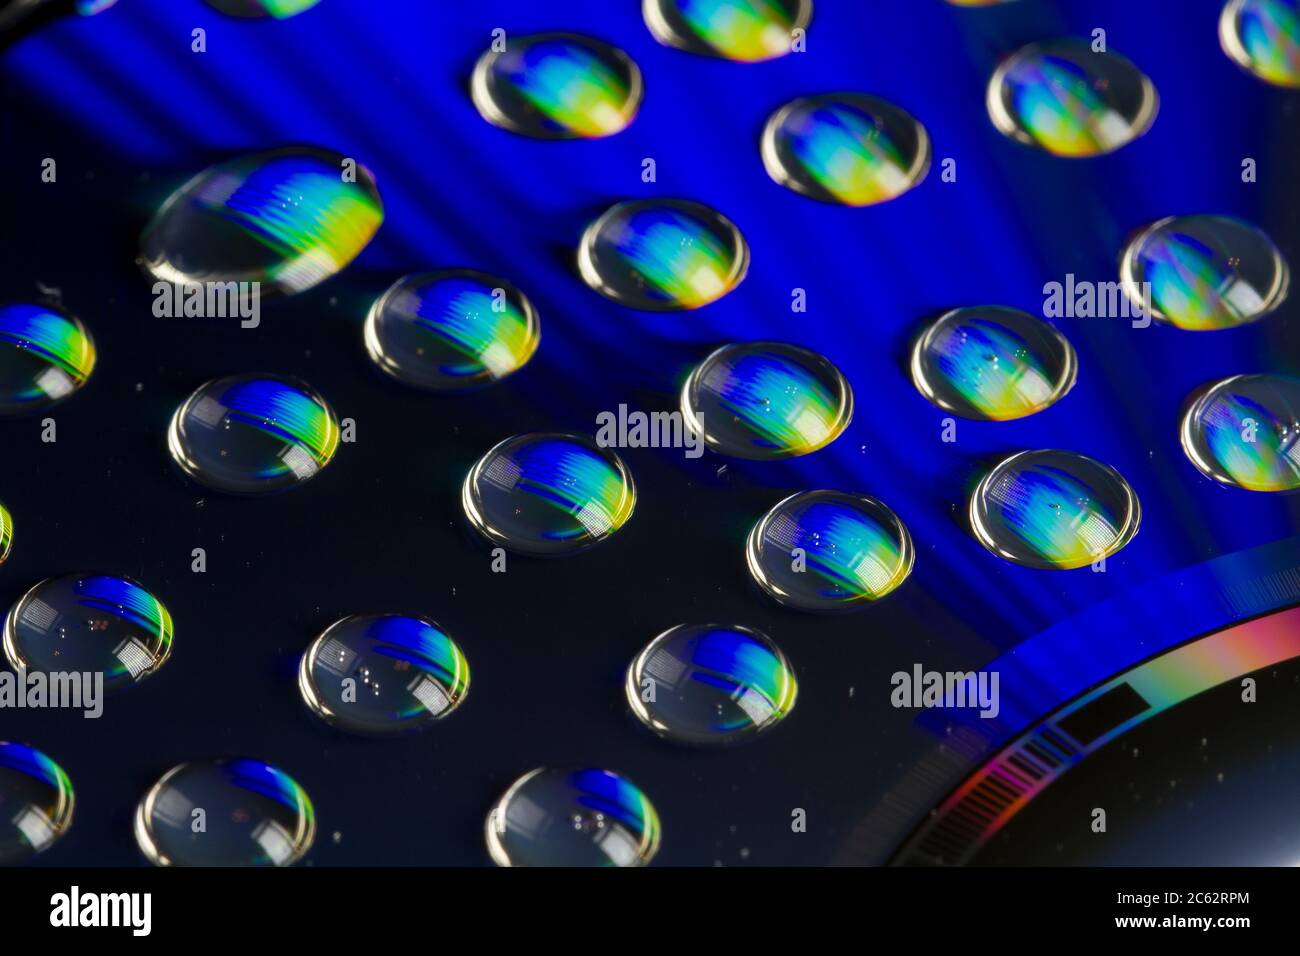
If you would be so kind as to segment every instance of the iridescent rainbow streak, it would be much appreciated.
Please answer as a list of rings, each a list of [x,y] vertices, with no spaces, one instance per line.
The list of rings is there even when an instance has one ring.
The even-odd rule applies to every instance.
[[[823,105],[814,110],[800,129],[791,131],[794,152],[807,172],[832,196],[847,205],[864,206],[894,198],[907,190],[910,184],[909,163],[891,139],[877,128],[871,117],[860,110],[840,105]]]
[[[771,711],[761,723],[765,726],[783,719],[793,708],[797,695],[797,681],[785,662],[768,647],[742,631],[723,629],[713,629],[696,637],[691,659],[690,679],[720,690],[735,701],[747,697],[751,703],[741,711],[747,716],[731,721],[719,720],[713,727],[720,733],[732,732],[755,724],[754,715],[758,702],[753,702],[752,695],[758,694],[762,700],[761,711]]]
[[[1237,34],[1243,54],[1249,61],[1249,67],[1261,77],[1274,84],[1291,87],[1300,86],[1300,11],[1295,3],[1285,3],[1278,0],[1248,0],[1240,8]]]
[[[520,463],[519,488],[576,520],[567,527],[544,531],[544,537],[551,540],[566,540],[588,536],[600,538],[620,529],[633,512],[634,497],[622,473],[603,457],[584,447],[568,441],[556,439],[539,443],[528,448]]]
[[[1051,398],[1054,390],[1042,362],[1023,338],[1000,324],[984,320],[971,320],[953,328],[933,342],[939,370],[951,386],[973,407],[992,420],[1008,420],[1022,417],[1043,407]]]
[[[543,39],[521,52],[522,68],[508,75],[520,95],[563,131],[587,138],[599,138],[621,131],[633,118],[637,106],[627,85],[618,74],[592,53],[569,41]]]
[[[112,615],[143,629],[157,639],[159,647],[148,649],[155,659],[166,658],[173,640],[173,622],[169,611],[154,595],[133,582],[123,578],[108,576],[93,576],[77,581],[77,592],[82,606]],[[130,672],[124,663],[117,663],[111,673],[106,673],[106,678],[119,677]]]
[[[678,7],[682,16],[697,37],[726,58],[741,62],[758,62],[790,53],[795,22],[784,3],[773,0],[679,0]]]
[[[103,12],[114,6],[118,0],[78,0],[76,7],[77,13],[82,16],[92,16]]]
[[[25,402],[54,394],[85,383],[96,363],[96,351],[93,343],[82,327],[64,316],[38,306],[26,304],[14,304],[0,308],[0,340],[39,356],[65,377],[67,382],[54,388],[42,387],[43,376],[37,379],[33,386],[16,397]]]
[[[13,537],[13,522],[9,511],[0,502],[0,564],[8,558],[12,547]]]
[[[1013,98],[1017,115],[1026,133],[1037,143],[1057,155],[1079,157],[1096,155],[1114,148],[1129,138],[1128,124],[1092,88],[1084,71],[1066,59],[1040,53],[1036,58],[1016,63],[1005,78],[1014,85]]]
[[[706,380],[703,384],[717,388],[722,405],[745,424],[757,436],[755,444],[780,450],[793,455],[806,454],[822,447],[834,438],[840,425],[841,411],[837,397],[804,367],[774,355],[746,355],[726,370],[725,378],[715,384]]]
[[[1191,236],[1174,232],[1155,232],[1143,243],[1138,254],[1145,267],[1146,280],[1151,283],[1153,304],[1169,322],[1181,328],[1205,330],[1230,327],[1255,318],[1254,312],[1263,306],[1262,296],[1220,263],[1212,250]]]
[[[254,0],[271,18],[286,19],[295,16],[317,5],[321,0]]]
[[[405,661],[436,679],[442,686],[449,701],[458,701],[468,690],[470,675],[468,661],[456,642],[447,634],[428,622],[416,618],[403,616],[385,616],[376,620],[369,629],[370,635],[377,643],[374,649],[375,653],[398,660]],[[400,714],[404,718],[427,714],[429,710],[418,700]]]
[[[653,856],[660,842],[661,826],[657,812],[645,793],[630,781],[608,771],[596,769],[585,769],[572,772],[571,783],[577,793],[576,801],[579,805],[603,814],[625,826],[639,842],[635,859],[643,862]],[[608,865],[617,865],[616,861],[611,859]]]
[[[502,378],[526,364],[536,350],[539,341],[524,315],[508,300],[500,312],[495,309],[492,293],[473,283],[461,280],[445,280],[431,289],[432,295],[420,299],[415,324],[436,336],[472,362],[441,368],[445,374],[472,376],[485,370],[494,378]]]
[[[694,218],[672,210],[657,209],[639,211],[617,244],[617,252],[634,270],[646,279],[665,300],[690,308],[702,306],[719,298],[734,286],[735,257],[704,224]]]
[[[835,588],[822,591],[825,597],[842,597],[841,590],[856,598],[876,599],[894,590],[908,573],[896,531],[883,525],[857,510],[838,503],[817,502],[806,508],[798,517],[799,533],[797,546],[804,549],[809,566]]]
[[[1294,421],[1282,421],[1267,407],[1245,396],[1226,392],[1217,396],[1202,414],[1206,442],[1219,465],[1242,487],[1258,491],[1282,491],[1300,487],[1300,435]],[[1242,432],[1248,420],[1256,423],[1251,442],[1244,439]]]
[[[309,395],[275,380],[257,379],[252,381],[237,383],[228,388],[220,398],[221,404],[227,407],[229,417],[308,452],[319,467],[323,467],[332,459],[340,440],[338,424],[330,412]],[[275,464],[264,471],[264,478],[279,475],[292,470],[282,456]]]
[[[330,276],[352,261],[373,237],[383,220],[383,207],[355,183],[344,182],[338,170],[331,169],[318,160],[299,157],[276,157],[262,161],[240,181],[235,163],[225,175],[218,175],[197,199],[203,206],[234,222],[286,261],[272,268],[270,277],[291,290],[303,290]]]
[[[1097,502],[1094,493],[1087,485],[1061,469],[1040,466],[999,482],[991,488],[991,496],[998,503],[1005,526],[1026,543],[1043,559],[1061,568],[1080,567],[1108,554],[1119,535],[1115,516]]]
[[[313,805],[306,791],[286,773],[260,761],[243,758],[238,758],[223,762],[232,783],[239,788],[261,795],[288,808],[294,815],[298,828],[291,838],[293,848],[309,846],[314,838],[316,825]]]

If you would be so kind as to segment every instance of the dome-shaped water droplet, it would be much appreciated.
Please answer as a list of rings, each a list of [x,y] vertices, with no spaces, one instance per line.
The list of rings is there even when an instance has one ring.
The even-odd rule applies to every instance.
[[[1122,256],[1120,271],[1123,287],[1130,300],[1142,303],[1148,283],[1153,317],[1184,329],[1205,330],[1228,328],[1258,320],[1276,309],[1286,298],[1289,287],[1289,266],[1267,234],[1240,219],[1212,215],[1169,217],[1147,227],[1128,244]]]
[[[1201,391],[1189,407],[1181,425],[1181,442],[1187,456],[1201,472],[1222,483],[1256,491],[1289,491],[1300,488],[1300,380],[1285,376],[1256,374],[1232,376]]]
[[[0,865],[12,865],[23,862],[47,849],[67,832],[72,822],[75,800],[71,782],[62,768],[45,754],[25,744],[0,741]]]
[[[1077,357],[1073,347],[1055,328],[1027,313],[997,305],[952,310],[935,321],[919,339],[912,354],[911,371],[916,388],[929,400],[941,408],[973,419],[1006,420],[1025,417],[1047,408],[1067,393],[1076,381]]]
[[[788,606],[813,611],[851,610],[880,599],[895,590],[910,574],[914,559],[913,545],[907,529],[887,506],[871,497],[824,490],[799,492],[776,504],[751,530],[746,547],[747,564],[756,582],[777,601]]]
[[[806,29],[812,14],[812,0],[643,0],[643,16],[652,33],[660,43],[699,54],[710,55],[740,62],[760,62],[791,53],[797,31]]]
[[[86,383],[95,368],[97,352],[89,332],[78,318],[50,306],[16,303],[0,306],[0,418],[33,413],[47,408],[77,391]]]
[[[137,807],[134,824],[135,837],[143,854],[157,866],[288,866],[309,852],[316,833],[315,811],[305,790],[284,772],[261,761],[242,758],[191,761],[172,768],[148,792]]]
[[[0,501],[0,564],[7,560],[12,549],[14,530],[12,515]]]
[[[479,272],[456,270],[408,276],[398,281],[372,305],[365,324],[365,341],[370,356],[380,368],[405,384],[431,391],[453,390],[491,383],[514,373],[529,361],[540,343],[540,327],[535,309],[524,294],[503,280]]]
[[[1117,552],[1137,534],[1141,513],[1138,499],[1126,480],[1114,468],[1080,454],[1066,451],[1046,450],[1016,453],[999,464],[978,485],[970,500],[970,521],[976,537],[991,552],[1016,563],[1032,567],[1066,569],[1084,567]]]
[[[1219,27],[1221,47],[1237,64],[1265,81],[1278,86],[1293,88],[1300,87],[1300,3],[1295,0],[1228,0],[1222,11]]]
[[[518,779],[488,813],[485,836],[491,857],[499,866],[622,867],[647,865],[659,849],[661,829],[658,814],[646,795],[634,783],[612,772],[599,769],[563,770],[538,768]]]
[[[351,159],[321,149],[287,148],[243,156],[208,168],[173,193],[150,222],[141,239],[140,264],[157,280],[172,283],[233,282],[257,283],[260,294],[301,292],[334,275],[350,263],[371,240],[383,220],[383,206],[371,173]]]
[[[174,459],[187,475],[212,489],[237,494],[262,494],[294,488],[313,477],[332,461],[340,440],[339,425],[329,404],[307,384],[279,376],[243,375],[214,380],[200,387],[175,411],[169,430],[169,448]]]
[[[498,127],[535,138],[550,139],[600,138],[620,132],[632,122],[642,102],[643,84],[640,69],[623,51],[595,38],[569,33],[551,33],[520,37],[507,36],[504,51],[489,50],[478,60],[471,79],[472,100],[482,116]]]
[[[205,0],[210,6],[229,15],[246,18],[265,18],[288,19],[315,6],[322,0]]]
[[[472,526],[492,542],[522,554],[551,555],[582,550],[608,538],[625,524],[634,510],[636,495],[632,477],[620,457],[583,436],[554,434],[524,434],[503,441],[487,452],[467,474],[462,490],[462,505]]]
[[[769,118],[762,135],[761,150],[767,172],[775,181],[795,191],[819,200],[859,207],[891,200],[922,182],[932,160],[930,140],[923,126],[903,110],[875,97],[848,92],[798,99],[782,107]]]
[[[1145,133],[1155,120],[1159,100],[1153,83],[1131,62],[1114,52],[1094,52],[1087,40],[1063,39],[1028,45],[1004,61],[994,73],[988,89],[987,106],[995,126],[1007,136],[1059,156],[1086,157],[1113,152]]]
[[[758,342],[726,345],[710,355],[692,372],[683,389],[681,403],[686,423],[716,452],[734,457],[757,460],[787,458],[808,454],[829,444],[842,433],[852,419],[853,397],[847,380],[831,362],[813,351],[782,343]]]
[[[33,587],[13,605],[4,624],[4,653],[12,667],[47,673],[103,673],[105,690],[114,690],[142,681],[160,669],[170,656],[174,632],[171,614],[158,598],[137,583],[125,577],[87,574],[78,574],[48,579]]]

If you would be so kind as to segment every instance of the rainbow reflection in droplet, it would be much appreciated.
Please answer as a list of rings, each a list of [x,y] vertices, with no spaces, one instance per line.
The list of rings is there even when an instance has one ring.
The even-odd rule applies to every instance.
[[[1094,53],[1087,41],[1067,39],[1027,45],[1003,62],[993,74],[987,92],[987,109],[996,127],[1007,136],[1062,157],[1088,157],[1113,152],[1145,133],[1155,120],[1159,101],[1153,82],[1128,60],[1114,52]]]
[[[512,437],[489,450],[468,473],[462,488],[462,505],[472,526],[486,538],[511,550],[534,555],[550,555],[582,550],[608,538],[622,528],[634,511],[636,494],[632,478],[622,460],[612,451],[583,436],[554,434],[529,434]]]
[[[746,558],[750,573],[763,590],[783,605],[811,611],[834,611],[854,609],[882,598],[896,589],[911,573],[915,552],[907,529],[887,506],[871,497],[824,490],[800,492],[779,502],[753,527],[747,540]]]
[[[1086,566],[1116,553],[1137,535],[1141,513],[1137,497],[1123,477],[1110,466],[1074,452],[1050,450],[1022,452],[1011,456],[989,471],[971,496],[969,518],[976,537],[989,551],[1015,563],[1038,568],[1070,569]]]
[[[769,118],[762,135],[761,150],[765,168],[774,181],[804,195],[824,201],[859,207],[887,201],[906,192],[923,181],[931,161],[930,139],[923,126],[903,110],[877,98],[861,94],[843,93],[798,99],[782,107]]]
[[[82,16],[93,16],[103,12],[114,6],[119,0],[77,0],[76,7],[76,12]]]
[[[1271,238],[1248,222],[1225,216],[1195,215],[1165,218],[1144,229],[1126,246],[1121,260],[1120,277],[1130,301],[1142,301],[1148,283],[1153,317],[1181,328],[1196,331],[1229,328],[1255,321],[1276,310],[1288,295],[1290,268]]]
[[[5,621],[3,641],[5,655],[12,667],[41,672],[103,673],[105,689],[111,691],[139,682],[157,672],[170,658],[174,629],[171,613],[157,597],[130,578],[91,574],[76,574],[47,579],[29,590],[13,606]]]
[[[686,424],[717,453],[745,459],[778,459],[806,455],[829,444],[843,432],[853,417],[853,396],[846,378],[828,359],[812,351],[782,342],[732,343],[713,352],[691,374],[682,390],[681,405]]]
[[[812,0],[643,0],[643,16],[654,37],[662,44],[696,53],[715,56],[739,62],[759,62],[783,56],[791,52],[798,31],[806,29],[812,14]]]
[[[592,289],[617,302],[638,309],[663,311],[697,309],[726,295],[742,281],[748,269],[750,250],[736,226],[714,209],[686,200],[643,200],[615,204],[587,228],[580,242],[578,256],[581,276]]]
[[[7,560],[12,550],[14,531],[13,519],[7,508],[0,501],[0,564]]]
[[[1005,420],[1021,418],[1048,408],[1068,392],[1075,383],[1078,359],[1072,346],[1055,328],[1027,313],[997,305],[952,310],[935,321],[919,339],[912,354],[911,371],[915,385],[925,397],[939,407],[974,419]]]
[[[259,294],[301,292],[334,275],[350,263],[372,239],[383,219],[383,206],[372,175],[353,159],[323,150],[288,148],[242,156],[210,167],[177,190],[158,211],[141,237],[140,264],[157,280],[170,283],[229,282],[256,283]]]
[[[504,51],[489,50],[478,60],[471,79],[471,97],[481,115],[496,126],[524,135],[546,139],[600,138],[619,133],[633,121],[644,93],[640,69],[623,51],[593,37],[564,33],[553,33],[522,37],[506,37]]]
[[[1295,0],[1230,0],[1223,8],[1219,24],[1220,43],[1223,49],[1233,61],[1256,76],[1274,85],[1291,88],[1300,87],[1300,3]]]
[[[43,753],[25,744],[0,740],[0,865],[12,865],[23,862],[46,850],[67,833],[72,823],[75,803],[74,791],[67,775],[57,763]]]
[[[317,5],[322,0],[205,0],[209,5],[218,10],[229,15],[245,18],[262,18],[287,19],[306,11]]]
[[[634,658],[626,674],[625,691],[630,708],[640,721],[660,736],[682,743],[702,745],[725,745],[769,731],[792,711],[797,697],[797,682],[787,658],[767,636],[751,628],[708,625],[678,625],[655,638]]]
[[[172,457],[186,474],[210,488],[237,494],[261,494],[293,488],[314,477],[332,461],[340,442],[339,424],[327,401],[306,384],[278,376],[243,375],[220,379],[202,385],[178,408],[171,421],[168,440]]]
[[[299,664],[299,689],[308,707],[327,722],[354,733],[387,734],[413,729],[447,717],[462,703],[468,691],[470,678],[469,664],[457,643],[433,621],[405,615],[382,614],[347,617],[330,626],[313,642]]]
[[[73,394],[85,384],[95,368],[97,352],[89,331],[79,319],[63,311],[46,306],[24,303],[0,305],[0,416],[15,416],[42,410]]]
[[[1201,472],[1219,482],[1254,491],[1274,492],[1300,489],[1300,380],[1287,376],[1258,374],[1233,376],[1209,387],[1191,404],[1182,421],[1180,433],[1182,446],[1189,459]]]
[[[372,305],[365,322],[365,342],[370,356],[381,369],[405,384],[428,390],[452,390],[492,383],[512,374],[528,362],[541,343],[537,313],[525,295],[505,281],[474,271],[458,270],[408,276],[399,280]]]

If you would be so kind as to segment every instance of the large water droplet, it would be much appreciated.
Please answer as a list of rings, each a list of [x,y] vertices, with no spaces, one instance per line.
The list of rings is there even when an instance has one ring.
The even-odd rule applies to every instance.
[[[788,606],[813,611],[851,610],[880,599],[895,590],[910,574],[915,557],[908,530],[887,506],[872,497],[825,490],[796,493],[775,505],[751,530],[746,547],[747,564],[756,582],[777,601]]]
[[[47,673],[103,673],[105,690],[115,690],[141,681],[158,671],[170,656],[174,632],[171,614],[158,598],[130,578],[102,575],[79,574],[47,579],[29,590],[14,604],[4,624],[4,650],[11,667]]]
[[[0,564],[7,560],[12,549],[14,530],[12,515],[1,501],[0,504]]]
[[[0,418],[32,413],[49,407],[77,391],[87,382],[95,367],[97,354],[90,333],[79,319],[59,309],[33,304],[17,303],[0,306]]]
[[[373,178],[367,169],[338,154],[316,149],[287,148],[243,156],[208,168],[175,191],[152,219],[141,239],[140,264],[156,279],[170,283],[233,282],[258,283],[261,294],[302,292],[335,274],[351,262],[371,240],[383,220],[383,205]]]
[[[212,489],[237,494],[264,494],[296,487],[315,476],[332,461],[340,440],[339,424],[326,400],[304,383],[276,376],[242,375],[211,381],[200,387],[175,411],[169,430],[169,448],[174,459],[187,475]]]
[[[468,691],[470,675],[468,662],[458,645],[438,625],[426,619],[400,615],[351,616],[333,624],[314,641],[302,659],[299,672],[299,688],[310,709],[332,725],[357,733],[384,734],[410,730],[447,716],[460,705]]]
[[[987,106],[994,124],[1004,135],[1062,157],[1087,157],[1113,152],[1145,133],[1153,123],[1158,109],[1158,97],[1153,82],[1128,60],[1114,52],[1094,52],[1087,40],[1063,39],[1028,45],[1004,61],[994,73],[988,89]]]
[[[1204,330],[1227,328],[1255,321],[1275,310],[1286,298],[1289,287],[1289,267],[1274,243],[1265,233],[1244,221],[1224,216],[1198,215],[1165,218],[1146,228],[1131,241],[1123,252],[1120,273],[1125,292],[1134,302],[1142,302],[1147,282],[1150,287],[1150,303],[1154,317],[1183,329]]]
[[[313,805],[304,789],[283,771],[257,760],[232,758],[187,762],[172,768],[149,790],[136,809],[134,828],[137,843],[146,857],[157,866],[288,866],[307,854],[315,838],[316,825]]]
[[[48,848],[68,831],[72,822],[75,800],[71,782],[61,767],[46,755],[25,744],[0,741],[0,865],[11,865],[23,862]]]
[[[1300,4],[1295,0],[1230,0],[1224,5],[1219,24],[1220,41],[1223,49],[1237,64],[1267,82],[1283,87],[1300,88]]]
[[[489,50],[478,60],[471,79],[472,100],[482,116],[496,126],[534,138],[551,139],[599,138],[612,135],[626,128],[637,114],[644,93],[640,69],[623,51],[592,37],[566,33],[549,33],[530,36],[507,38],[505,51]]]
[[[848,381],[829,360],[809,350],[782,343],[758,342],[726,345],[711,354],[692,372],[683,389],[681,403],[686,423],[716,452],[734,457],[760,460],[786,458],[809,454],[829,444],[842,433],[852,419],[853,399]]]
[[[492,542],[522,554],[551,555],[586,549],[615,533],[629,520],[637,500],[632,477],[620,457],[583,436],[554,434],[525,434],[508,439],[491,448],[467,474],[462,490],[462,505],[472,526]]]
[[[365,340],[370,357],[386,372],[406,384],[427,390],[453,390],[491,383],[514,373],[529,361],[540,343],[539,319],[529,299],[507,282],[482,273],[458,269],[403,277],[372,305],[365,324]]]
[[[1181,425],[1181,442],[1187,456],[1201,472],[1222,483],[1256,491],[1288,491],[1300,488],[1300,380],[1285,376],[1256,374],[1233,376],[1204,389],[1188,408]]]
[[[265,18],[288,19],[315,6],[322,0],[205,0],[210,6],[224,13],[234,16],[246,18]]]
[[[1075,383],[1078,359],[1072,346],[1055,328],[1027,313],[997,305],[952,310],[933,323],[919,339],[912,354],[911,371],[915,385],[925,397],[939,407],[973,419],[1004,420],[1022,418],[1049,407],[1066,394]]]
[[[783,652],[764,634],[748,627],[705,625],[678,625],[655,638],[634,659],[627,672],[625,690],[630,707],[639,720],[662,737],[683,743],[699,745],[726,745],[766,732],[786,717],[795,705],[798,687],[793,671]]]
[[[695,309],[718,299],[734,289],[743,279],[749,266],[749,248],[736,226],[716,211],[698,203],[681,200],[644,200],[616,203],[586,229],[579,246],[578,259],[581,276],[592,289],[617,302],[638,309],[661,311]]]
[[[806,29],[813,13],[811,0],[643,0],[643,16],[652,33],[660,43],[699,54],[710,55],[740,62],[758,62],[786,55],[791,52],[796,31]]]
[[[492,859],[500,866],[621,867],[646,865],[659,848],[661,829],[657,812],[645,794],[629,780],[610,771],[598,769],[564,770],[538,768],[518,779],[493,807],[486,820],[486,840]]]
[[[769,118],[762,135],[761,150],[766,170],[775,181],[795,191],[820,200],[859,207],[891,200],[919,184],[927,173],[931,158],[930,140],[923,126],[907,113],[883,100],[862,94],[842,93],[798,99],[782,107]]]
[[[1016,563],[1037,568],[1071,569],[1085,566],[1118,552],[1137,534],[1141,513],[1138,499],[1126,480],[1114,468],[1080,454],[1066,451],[1046,450],[1016,453],[997,465],[978,485],[970,500],[970,521],[976,537],[991,552]]]

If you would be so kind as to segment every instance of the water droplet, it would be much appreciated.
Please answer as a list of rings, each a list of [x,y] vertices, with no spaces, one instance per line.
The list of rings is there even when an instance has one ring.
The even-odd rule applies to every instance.
[[[988,550],[1012,562],[1036,568],[1069,569],[1083,567],[1119,551],[1137,534],[1141,513],[1138,499],[1126,480],[1110,466],[1072,451],[1045,450],[1016,453],[997,465],[978,485],[970,500],[970,521],[976,537]]]
[[[1291,491],[1300,486],[1300,380],[1289,377],[1261,374],[1232,376],[1209,387],[1190,405],[1181,425],[1181,443],[1189,459],[1204,474],[1220,482],[1255,491]]]
[[[812,0],[645,0],[643,7],[644,19],[655,38],[662,44],[699,54],[715,56],[738,62],[759,62],[783,56],[791,52],[794,30],[807,29],[812,13]]]
[[[12,549],[14,529],[12,515],[0,501],[0,564],[7,560]]]
[[[89,332],[79,319],[56,308],[23,303],[0,305],[0,418],[35,412],[50,407],[80,389],[92,374],[96,361],[96,350]]]
[[[1285,299],[1289,288],[1289,267],[1275,244],[1265,233],[1244,221],[1224,216],[1198,215],[1165,218],[1144,229],[1125,248],[1121,262],[1121,278],[1125,292],[1132,301],[1140,301],[1143,283],[1150,283],[1153,317],[1190,331],[1227,328],[1255,321],[1275,310]]]
[[[467,660],[458,645],[438,625],[426,619],[399,615],[367,615],[344,618],[327,629],[313,642],[302,659],[299,671],[299,688],[308,707],[325,721],[348,731],[371,734],[385,734],[413,729],[447,716],[460,705],[468,691],[470,674]]]
[[[42,672],[103,673],[105,690],[113,690],[142,681],[162,667],[170,655],[174,632],[171,614],[156,596],[126,577],[78,574],[47,579],[29,590],[11,608],[4,626],[4,653],[12,667]]]
[[[171,769],[149,790],[136,809],[134,828],[137,843],[146,857],[157,866],[288,866],[304,857],[315,839],[316,821],[311,800],[301,786],[284,772],[258,760],[232,758],[186,762]]]
[[[608,867],[645,866],[658,851],[662,831],[657,812],[645,794],[629,780],[610,771],[598,769],[564,770],[537,768],[517,780],[492,808],[486,820],[486,842],[492,858],[499,866],[601,866]]]
[[[0,865],[11,865],[23,862],[48,848],[68,831],[72,822],[75,799],[71,782],[61,767],[46,755],[24,744],[0,741],[0,807],[4,808],[0,818]]]
[[[332,276],[351,262],[371,240],[383,220],[383,206],[372,175],[363,166],[355,165],[355,182],[344,181],[351,161],[336,153],[313,149],[287,148],[242,156],[208,168],[175,191],[156,214],[141,237],[140,263],[155,279],[169,283],[234,282],[260,283],[260,294],[301,292]]]
[[[1300,88],[1300,4],[1295,0],[1230,0],[1223,8],[1219,25],[1221,46],[1230,58],[1246,70],[1269,83],[1283,87]]]
[[[604,296],[629,307],[653,311],[687,310],[707,305],[737,288],[749,268],[749,248],[736,226],[718,212],[702,204],[683,200],[642,200],[617,203],[588,226],[581,239],[578,254],[580,272],[587,285]]]
[[[854,609],[886,596],[900,585],[911,572],[915,552],[907,529],[888,507],[874,498],[832,491],[805,491],[788,497],[772,508],[751,530],[746,547],[747,564],[756,582],[779,603],[806,610],[831,611]]]
[[[829,444],[841,434],[852,419],[853,403],[851,388],[842,373],[823,356],[802,348],[782,343],[760,342],[731,344],[716,350],[697,367],[688,379],[682,393],[682,410],[687,423],[714,451],[734,457],[757,460],[786,458],[809,454]]]
[[[474,271],[445,271],[403,277],[371,306],[365,325],[365,341],[371,358],[386,372],[406,384],[427,390],[452,390],[486,384],[505,378],[526,364],[539,346],[540,332],[536,311],[523,293],[502,280]]]
[[[987,106],[994,124],[1004,135],[1059,156],[1086,157],[1113,152],[1145,133],[1153,123],[1158,109],[1158,95],[1150,79],[1128,60],[1114,52],[1093,52],[1087,40],[1063,39],[1028,45],[1004,61],[994,73],[988,89]]]
[[[209,488],[236,494],[263,494],[296,487],[313,477],[332,461],[340,440],[339,424],[326,400],[304,383],[276,376],[241,375],[211,381],[200,387],[176,410],[169,429],[169,447],[173,457],[187,475]]]
[[[769,118],[762,135],[761,150],[766,170],[774,181],[811,198],[859,207],[894,199],[922,182],[930,166],[931,144],[924,127],[909,114],[887,102],[868,95],[842,93],[798,99],[782,107]]]
[[[321,0],[205,0],[209,5],[218,11],[234,16],[246,18],[262,18],[269,17],[279,19],[286,19],[297,15],[317,5]]]
[[[582,550],[608,538],[625,524],[634,510],[636,495],[632,477],[620,457],[584,436],[553,434],[524,434],[507,439],[490,449],[467,474],[462,490],[462,505],[472,526],[492,542],[522,554],[551,555]]]
[[[507,38],[505,52],[487,51],[477,62],[471,80],[472,99],[480,114],[493,125],[524,135],[544,139],[600,138],[618,133],[632,122],[642,102],[643,84],[640,68],[623,51],[595,38],[569,33],[551,33]]]
[[[995,306],[955,309],[938,318],[919,339],[912,354],[911,370],[914,383],[923,396],[939,407],[972,419],[1007,420],[1025,417],[1051,406],[1073,387],[1077,372],[1077,356],[1071,344],[1055,328],[1023,311]]]
[[[794,707],[798,688],[792,667],[782,652],[764,633],[743,626],[679,625],[654,638],[631,662],[624,685],[629,705],[638,719],[660,736],[682,743],[701,745],[724,745],[765,733],[786,717]]]

